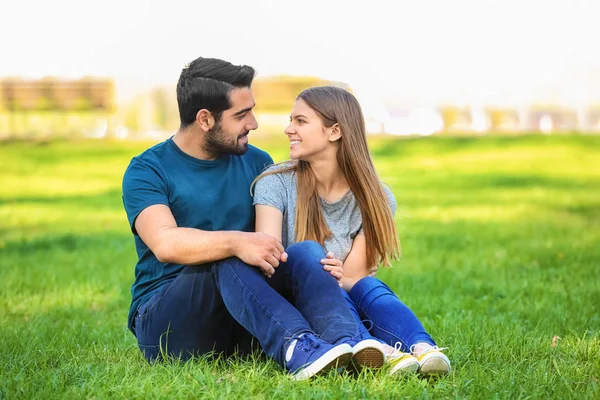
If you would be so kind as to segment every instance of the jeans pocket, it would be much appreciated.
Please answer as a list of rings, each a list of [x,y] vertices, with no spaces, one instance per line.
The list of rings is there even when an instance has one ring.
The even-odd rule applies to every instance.
[[[152,362],[158,359],[161,353],[160,345],[146,345],[139,343],[138,344],[141,352],[148,362]]]
[[[155,292],[152,296],[139,307],[135,318],[137,326],[137,321],[145,320],[158,303],[162,296],[167,286],[168,285],[164,285]]]
[[[152,312],[159,302],[167,286],[167,284],[160,288],[146,301],[139,306],[134,318],[133,323],[133,329],[135,336],[139,338],[140,334],[140,331],[144,331],[144,326],[147,325],[147,320],[152,313]]]

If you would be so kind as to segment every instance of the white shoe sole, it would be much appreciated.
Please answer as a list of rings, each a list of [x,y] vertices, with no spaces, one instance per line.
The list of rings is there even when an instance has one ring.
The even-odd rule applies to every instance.
[[[382,368],[385,362],[386,353],[382,343],[373,339],[367,339],[358,343],[352,348],[353,354],[351,362],[354,368],[359,371],[363,368]]]
[[[318,374],[329,372],[330,370],[345,366],[350,360],[353,354],[352,347],[347,344],[341,344],[331,349],[309,365],[301,370],[292,375],[292,379],[297,380],[306,380]]]
[[[440,352],[434,352],[427,354],[420,360],[419,365],[420,363],[419,373],[426,376],[439,375],[443,375],[448,374],[451,370],[450,362],[446,355]]]
[[[418,361],[415,357],[410,356],[403,360],[398,362],[390,371],[389,375],[393,375],[397,373],[405,373],[410,374],[415,373],[419,370],[420,365]]]

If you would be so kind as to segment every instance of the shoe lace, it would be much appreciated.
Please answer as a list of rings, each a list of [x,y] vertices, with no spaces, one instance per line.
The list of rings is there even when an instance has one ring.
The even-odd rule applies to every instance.
[[[308,352],[319,347],[320,347],[320,343],[316,339],[314,335],[307,333],[302,333],[304,334],[295,335],[291,337],[287,337],[290,343],[294,340],[296,340],[295,348],[300,349],[306,352]]]
[[[374,325],[372,321],[368,319],[364,320],[361,320],[361,324],[360,325],[362,333],[366,332],[370,332]],[[368,328],[367,326],[368,324]]]
[[[393,367],[405,360],[409,358],[413,358],[414,357],[410,354],[402,351],[402,343],[400,342],[396,342],[394,346],[394,349],[392,353],[387,356],[387,362]]]
[[[373,326],[373,322],[371,320],[365,319],[367,320],[361,320],[361,322],[359,325],[359,330],[358,334],[351,338],[355,341],[360,341],[364,333],[369,333]],[[368,327],[366,326],[368,323]]]
[[[394,348],[394,353],[403,353],[401,349],[402,349],[402,343],[399,341],[395,343]]]
[[[402,351],[402,343],[399,341],[395,343],[393,352],[387,356],[391,359],[401,358],[407,354],[409,354]]]
[[[418,356],[421,357],[430,352],[438,351],[440,352],[449,348],[445,347],[432,346],[432,347],[426,350],[419,353]],[[409,350],[411,354],[415,354],[414,350],[416,345],[417,344],[414,344],[410,346],[410,350]]]

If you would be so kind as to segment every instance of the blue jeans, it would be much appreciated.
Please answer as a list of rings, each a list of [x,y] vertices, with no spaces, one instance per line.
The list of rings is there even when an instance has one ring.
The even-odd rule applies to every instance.
[[[365,277],[357,282],[348,294],[343,288],[341,291],[347,302],[353,315],[360,324],[362,320],[366,325],[361,325],[361,339],[375,338],[386,344],[393,346],[400,341],[402,345],[402,351],[408,352],[411,346],[420,342],[425,342],[435,346],[436,344],[413,312],[405,305],[399,299],[385,283],[373,277]]]
[[[307,332],[314,333],[329,343],[341,342],[358,335],[358,325],[338,288],[337,282],[319,263],[326,255],[320,244],[308,241],[292,245],[287,249],[288,261],[280,264],[275,273],[270,279],[265,278],[259,269],[248,265],[236,258],[231,258],[214,263],[210,266],[187,266],[175,279],[161,287],[156,294],[140,306],[136,315],[134,328],[140,349],[149,362],[156,359],[162,354],[187,359],[193,356],[212,352],[229,355],[236,351],[243,353],[251,351],[253,338],[257,339],[265,353],[283,366],[285,350],[292,337]]]

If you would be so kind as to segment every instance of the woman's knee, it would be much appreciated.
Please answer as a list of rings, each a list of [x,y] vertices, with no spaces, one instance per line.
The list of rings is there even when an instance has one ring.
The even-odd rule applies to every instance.
[[[353,287],[353,291],[356,288],[355,292],[360,292],[365,293],[373,290],[386,291],[392,292],[390,288],[383,282],[377,278],[371,276],[367,276],[358,280]]]
[[[349,294],[353,301],[357,304],[363,305],[371,303],[377,299],[390,296],[397,299],[397,295],[384,283],[380,280],[374,277],[367,276],[359,280],[352,288]]]

